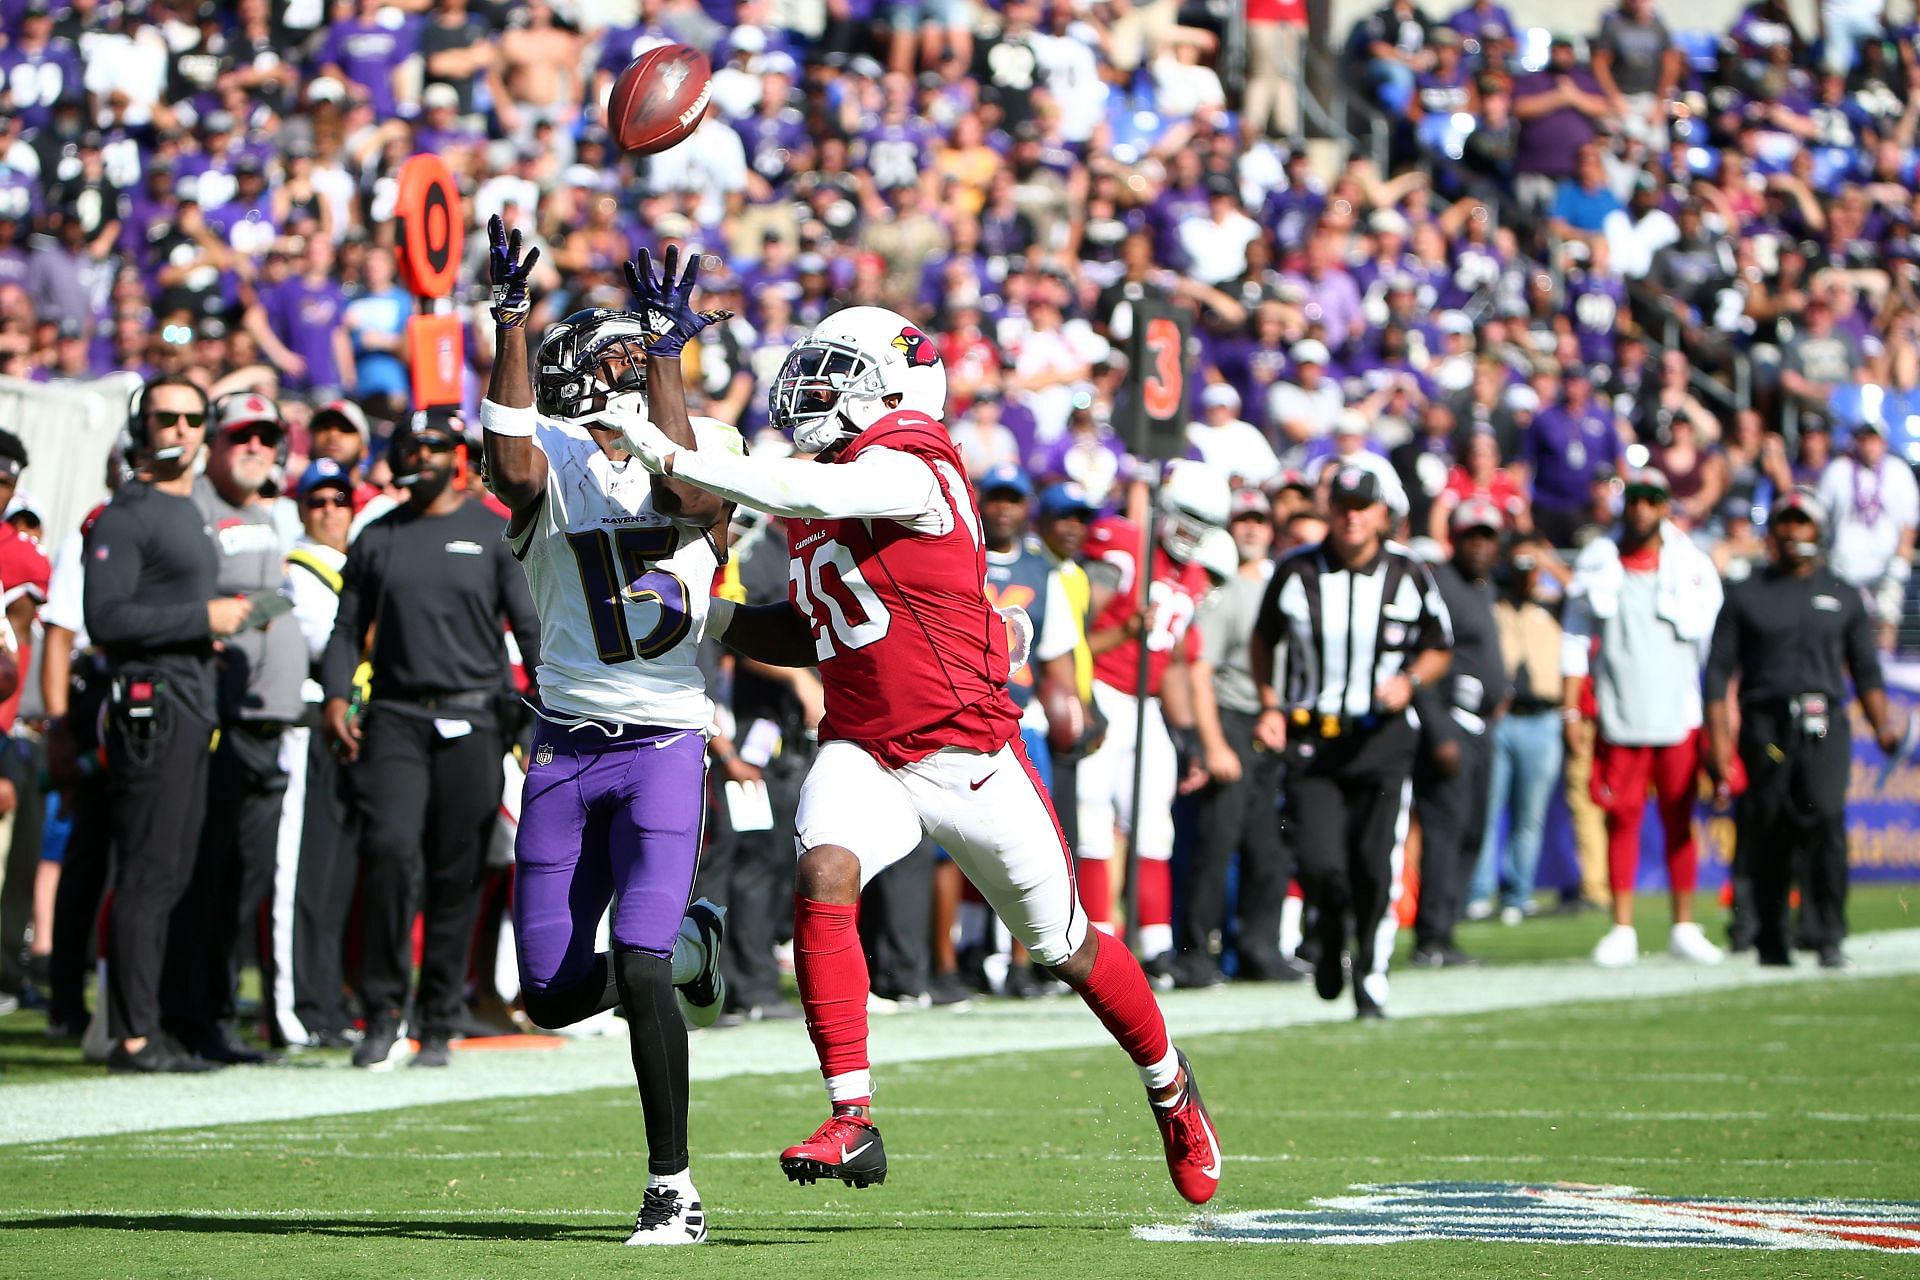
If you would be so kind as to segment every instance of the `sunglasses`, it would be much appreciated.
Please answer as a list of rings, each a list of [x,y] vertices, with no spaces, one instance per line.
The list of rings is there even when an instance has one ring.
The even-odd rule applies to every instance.
[[[227,443],[236,446],[249,443],[260,444],[270,448],[278,447],[281,435],[276,429],[263,425],[257,425],[231,431],[226,434]]]
[[[1624,497],[1628,503],[1643,502],[1655,505],[1662,505],[1669,501],[1669,494],[1665,491],[1651,487],[1629,486],[1625,491]]]
[[[305,505],[308,510],[319,510],[327,508],[351,508],[352,500],[348,494],[337,493],[316,493],[308,496],[305,500]]]
[[[205,426],[207,414],[202,412],[150,410],[148,415],[151,425],[155,427],[164,427],[177,424],[197,430]]]

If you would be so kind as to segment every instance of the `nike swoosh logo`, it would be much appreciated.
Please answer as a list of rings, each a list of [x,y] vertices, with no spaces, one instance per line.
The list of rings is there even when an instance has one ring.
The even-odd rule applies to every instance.
[[[1213,1159],[1211,1165],[1204,1167],[1202,1171],[1204,1175],[1218,1182],[1223,1164],[1220,1149],[1209,1118],[1203,1111],[1202,1126],[1206,1134]]]
[[[997,770],[984,777],[969,784],[970,790],[977,791],[989,781],[997,774]]]
[[[843,1144],[840,1150],[840,1157],[843,1164],[858,1156],[871,1147],[874,1144],[870,1141],[850,1151]]]
[[[667,738],[656,741],[651,744],[655,750],[664,749],[677,743],[689,735],[691,731],[679,733]]]

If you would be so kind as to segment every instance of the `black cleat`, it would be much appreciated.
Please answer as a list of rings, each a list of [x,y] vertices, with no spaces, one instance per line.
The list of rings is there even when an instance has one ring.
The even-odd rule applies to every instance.
[[[198,1074],[221,1070],[225,1064],[206,1060],[168,1045],[161,1037],[154,1036],[136,1053],[129,1053],[121,1043],[116,1043],[110,1051],[106,1063],[109,1074]]]
[[[789,1148],[781,1154],[780,1163],[789,1180],[807,1185],[822,1179],[837,1179],[856,1189],[883,1183],[888,1170],[880,1133],[868,1118],[851,1112],[836,1112],[805,1142]]]
[[[416,1068],[446,1068],[451,1063],[449,1038],[442,1034],[427,1034],[422,1037],[418,1050],[409,1065]]]
[[[1324,1000],[1331,1001],[1339,998],[1344,989],[1351,962],[1350,955],[1343,950],[1336,951],[1329,949],[1315,967],[1315,987],[1318,995]]]

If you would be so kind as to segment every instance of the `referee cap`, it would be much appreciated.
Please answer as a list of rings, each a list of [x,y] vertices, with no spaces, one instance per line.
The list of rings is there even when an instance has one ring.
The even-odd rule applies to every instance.
[[[1330,501],[1337,506],[1360,507],[1370,506],[1385,501],[1379,478],[1372,471],[1356,466],[1343,466],[1335,473],[1330,490]]]

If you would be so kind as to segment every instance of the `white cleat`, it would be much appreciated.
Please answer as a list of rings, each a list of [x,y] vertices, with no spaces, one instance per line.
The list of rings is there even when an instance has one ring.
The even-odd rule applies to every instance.
[[[1707,938],[1697,922],[1676,923],[1671,927],[1668,951],[1673,957],[1689,963],[1703,965],[1718,965],[1724,960],[1724,952]]]
[[[1636,930],[1630,925],[1614,925],[1595,947],[1592,953],[1592,962],[1601,967],[1618,968],[1631,966],[1637,963],[1639,953]]]
[[[707,1225],[702,1203],[690,1186],[686,1194],[673,1187],[655,1185],[647,1187],[632,1235],[624,1242],[628,1246],[660,1246],[700,1244],[707,1240]]]

